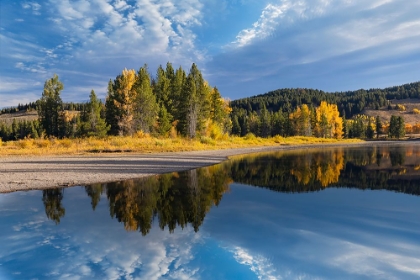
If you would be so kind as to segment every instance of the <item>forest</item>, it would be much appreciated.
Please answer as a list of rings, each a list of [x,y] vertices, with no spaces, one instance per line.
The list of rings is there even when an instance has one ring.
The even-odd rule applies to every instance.
[[[140,67],[138,71],[125,69],[114,79],[109,81],[106,98],[104,102],[97,97],[94,89],[90,92],[89,101],[85,103],[63,103],[61,96],[64,86],[56,74],[46,81],[40,99],[35,102],[11,108],[3,108],[1,114],[25,111],[37,111],[38,119],[19,121],[15,119],[10,123],[0,121],[0,140],[7,141],[23,139],[52,138],[78,138],[95,137],[102,138],[109,135],[120,136],[133,136],[152,135],[156,137],[183,137],[189,139],[207,137],[214,140],[231,135],[244,137],[251,135],[266,138],[276,136],[302,136],[339,139],[344,138],[378,138],[382,135],[392,138],[403,139],[407,131],[420,134],[420,124],[409,127],[401,116],[394,115],[384,124],[380,119],[359,114],[366,108],[379,108],[392,105],[390,100],[409,98],[419,98],[420,90],[420,82],[384,89],[377,89],[330,93],[309,89],[283,89],[252,97],[231,101],[223,98],[217,87],[212,87],[203,77],[197,66],[193,63],[188,73],[181,67],[175,70],[169,61],[165,68],[159,66],[155,75],[149,74],[147,65]]]
[[[413,125],[407,125],[398,113],[405,110],[404,106],[397,104],[393,105],[393,101],[410,98],[415,99],[420,99],[420,82],[382,89],[376,89],[329,93],[312,89],[281,89],[252,97],[235,100],[230,102],[232,109],[231,117],[232,123],[232,134],[244,136],[249,132],[262,137],[278,135],[287,136],[306,135],[323,137],[316,128],[316,123],[320,124],[320,118],[316,116],[316,109],[324,103],[334,105],[339,113],[339,117],[342,118],[342,134],[344,138],[363,138],[372,139],[381,135],[385,135],[391,138],[403,138],[406,131],[410,133],[420,133],[420,123]],[[375,109],[386,108],[391,111],[396,110],[393,114],[398,120],[398,124],[391,118],[385,123],[378,118],[362,115],[363,109]],[[420,113],[419,109],[413,109],[413,114]],[[306,129],[301,130],[302,126]]]

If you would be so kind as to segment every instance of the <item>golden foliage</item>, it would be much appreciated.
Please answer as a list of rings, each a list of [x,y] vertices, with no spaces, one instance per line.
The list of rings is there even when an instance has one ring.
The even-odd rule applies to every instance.
[[[331,184],[338,182],[341,170],[343,170],[344,166],[344,152],[340,150],[330,152],[325,158],[325,154],[309,154],[305,157],[300,157],[299,160],[294,162],[294,166],[290,170],[291,174],[295,176],[297,180],[300,184],[306,185],[315,180],[319,181],[324,188]]]
[[[343,121],[339,114],[337,105],[333,104],[329,104],[323,100],[318,108],[316,108],[316,118],[317,122],[316,129],[316,134],[318,137],[331,138],[341,139],[343,135]]]
[[[17,141],[12,141],[4,142],[0,147],[0,155],[40,155],[79,154],[109,152],[127,152],[148,153],[171,152],[189,151],[221,149],[240,148],[260,146],[294,145],[336,143],[354,143],[362,141],[357,139],[346,139],[340,140],[328,138],[305,137],[301,136],[284,138],[279,136],[268,138],[261,138],[249,133],[246,137],[237,137],[224,134],[219,140],[205,141],[185,139],[176,136],[175,130],[173,138],[156,138],[151,136],[142,138],[126,136],[110,136],[103,138],[97,138],[93,137],[80,139],[28,139]],[[156,141],[159,141],[160,145],[156,145]]]

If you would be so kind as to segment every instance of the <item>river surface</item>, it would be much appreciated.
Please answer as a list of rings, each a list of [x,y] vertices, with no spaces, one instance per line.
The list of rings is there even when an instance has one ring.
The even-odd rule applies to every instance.
[[[341,148],[257,154],[236,157],[217,165],[199,169],[121,182],[57,189],[0,194],[0,279],[280,279],[420,279],[420,145]]]

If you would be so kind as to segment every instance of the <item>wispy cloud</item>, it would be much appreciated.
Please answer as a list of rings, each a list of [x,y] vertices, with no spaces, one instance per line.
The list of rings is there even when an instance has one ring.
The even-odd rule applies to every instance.
[[[24,9],[31,10],[34,15],[41,15],[40,11],[41,9],[41,5],[39,3],[35,2],[23,2],[22,4],[22,8]]]
[[[268,280],[283,279],[278,274],[275,267],[269,260],[262,256],[254,256],[245,249],[240,247],[236,247],[231,251],[234,255],[235,260],[239,263],[243,265],[249,266],[250,270],[254,272],[259,279],[270,279]]]
[[[383,71],[385,66],[392,68],[408,63],[420,64],[420,53],[417,47],[420,43],[420,22],[414,10],[420,10],[420,1],[378,0],[368,2],[359,0],[347,1],[304,0],[300,1],[282,0],[273,1],[264,8],[251,26],[238,32],[236,37],[224,49],[224,53],[214,57],[208,68],[212,69],[212,81],[217,81],[218,86],[232,98],[257,94],[284,87],[310,87],[330,91],[389,86],[418,80],[418,72],[413,74],[414,66],[401,71],[405,73],[400,75],[393,70],[377,72],[379,66]],[[237,84],[241,84],[239,92]],[[240,73],[235,69],[241,69]]]

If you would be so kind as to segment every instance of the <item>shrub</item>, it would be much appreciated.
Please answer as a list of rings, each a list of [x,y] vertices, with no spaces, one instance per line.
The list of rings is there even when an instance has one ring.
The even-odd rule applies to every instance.
[[[412,112],[414,113],[412,114],[420,114],[420,110],[415,108],[414,108]]]
[[[59,140],[61,141],[59,142],[62,147],[67,148],[68,148],[72,147],[73,143],[74,142],[70,139],[61,139],[63,140]]]
[[[253,133],[249,133],[245,135],[244,138],[246,140],[255,140],[256,138],[256,137]]]
[[[216,145],[216,141],[209,137],[202,136],[204,137],[201,137],[200,141],[202,144],[215,145]]]
[[[406,107],[403,105],[399,104],[398,103],[395,107],[396,110],[401,111],[406,111]]]

